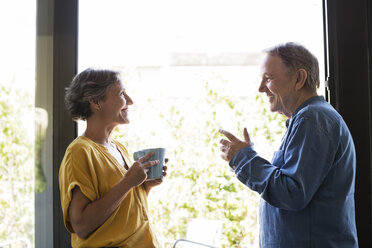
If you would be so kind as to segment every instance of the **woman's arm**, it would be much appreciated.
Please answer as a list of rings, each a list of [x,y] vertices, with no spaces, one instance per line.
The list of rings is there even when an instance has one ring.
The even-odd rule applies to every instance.
[[[71,226],[76,234],[81,238],[84,239],[88,238],[92,232],[93,232],[107,220],[119,205],[132,187],[126,184],[124,180],[121,180],[118,184],[113,187],[105,196],[93,202],[88,199],[82,192],[79,187],[75,187],[72,192],[72,199],[69,208],[69,217],[71,224]]]
[[[133,164],[122,179],[105,195],[99,199],[91,202],[82,192],[79,187],[75,187],[72,192],[72,199],[68,211],[72,229],[80,238],[85,239],[89,237],[93,232],[107,220],[120,204],[132,188],[142,184],[145,181],[146,177],[147,168],[159,163],[159,161],[151,161],[142,164],[142,162],[147,160],[150,156],[145,156]]]

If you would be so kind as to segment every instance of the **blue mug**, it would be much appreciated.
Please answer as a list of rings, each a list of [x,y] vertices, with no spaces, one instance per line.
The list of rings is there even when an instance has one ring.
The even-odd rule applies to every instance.
[[[154,154],[151,158],[145,162],[149,161],[158,160],[161,162],[159,164],[149,167],[148,166],[147,179],[148,180],[162,179],[163,177],[163,169],[165,162],[165,153],[166,149],[164,148],[148,148],[150,149],[145,149],[134,152],[133,157],[135,161],[136,161],[147,154],[151,152],[155,153]]]

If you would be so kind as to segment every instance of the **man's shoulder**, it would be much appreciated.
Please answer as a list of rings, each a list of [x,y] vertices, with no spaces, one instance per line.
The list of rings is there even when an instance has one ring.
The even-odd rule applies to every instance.
[[[310,104],[309,104],[300,110],[296,115],[297,118],[303,118],[311,120],[320,121],[325,120],[330,121],[333,119],[338,121],[341,117],[339,114],[328,102],[324,101],[316,101]]]
[[[296,115],[293,119],[294,123],[298,123],[302,122],[306,123],[306,126],[311,127],[315,133],[315,130],[322,131],[322,133],[327,135],[331,133],[336,132],[345,125],[346,125],[343,119],[339,113],[327,102],[323,101],[324,102],[316,102],[308,105],[301,109]]]

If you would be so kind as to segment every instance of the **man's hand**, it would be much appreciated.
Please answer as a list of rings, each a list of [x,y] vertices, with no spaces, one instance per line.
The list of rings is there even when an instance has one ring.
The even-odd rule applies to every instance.
[[[221,139],[220,142],[223,145],[219,148],[222,152],[221,157],[225,160],[229,162],[240,149],[247,147],[252,145],[252,144],[250,140],[247,128],[244,128],[243,135],[244,133],[244,141],[242,141],[237,138],[232,134],[229,132],[222,129],[219,130],[220,133],[224,135],[228,138],[228,140],[224,139]]]

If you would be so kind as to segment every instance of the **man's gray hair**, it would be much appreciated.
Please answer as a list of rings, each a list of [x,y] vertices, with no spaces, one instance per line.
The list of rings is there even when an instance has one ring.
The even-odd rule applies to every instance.
[[[283,63],[288,69],[288,73],[293,73],[300,69],[306,70],[307,74],[307,78],[304,86],[308,89],[316,92],[317,88],[319,88],[319,66],[317,58],[309,51],[303,46],[297,43],[291,42],[287,42],[289,43],[280,44],[273,47],[265,50],[266,53],[270,55],[275,55],[280,57]]]

